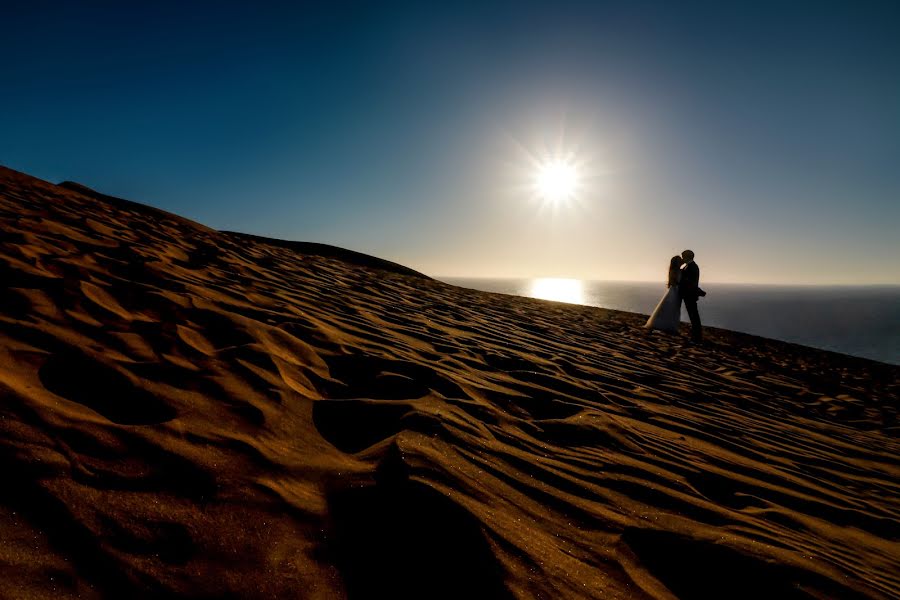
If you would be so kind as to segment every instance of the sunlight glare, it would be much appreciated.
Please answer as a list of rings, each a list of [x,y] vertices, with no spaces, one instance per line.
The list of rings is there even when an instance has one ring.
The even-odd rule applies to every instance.
[[[584,294],[582,281],[578,279],[550,278],[539,278],[532,281],[529,296],[535,298],[577,304],[584,304]]]
[[[539,165],[534,184],[536,193],[543,199],[550,202],[556,203],[568,200],[573,196],[578,186],[578,175],[576,167],[571,163],[557,159]]]

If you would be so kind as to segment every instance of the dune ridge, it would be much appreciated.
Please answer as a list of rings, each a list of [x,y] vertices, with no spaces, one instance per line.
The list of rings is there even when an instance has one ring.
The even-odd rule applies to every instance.
[[[900,443],[897,419],[900,368],[711,328],[705,348],[641,330],[642,316],[455,288],[374,257],[214,230],[158,209],[109,197],[75,184],[55,185],[0,167],[0,455],[6,480],[0,490],[0,598],[200,597],[407,598],[900,598]]]

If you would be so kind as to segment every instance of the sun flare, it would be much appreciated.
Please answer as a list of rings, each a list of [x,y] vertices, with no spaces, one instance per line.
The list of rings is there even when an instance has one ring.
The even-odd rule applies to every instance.
[[[539,165],[534,182],[535,191],[539,197],[548,202],[557,203],[571,199],[577,190],[579,182],[578,172],[576,166],[566,161],[557,159],[549,161]]]

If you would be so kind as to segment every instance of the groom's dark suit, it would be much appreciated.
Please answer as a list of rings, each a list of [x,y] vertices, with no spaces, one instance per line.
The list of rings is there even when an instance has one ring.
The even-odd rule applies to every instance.
[[[679,285],[679,294],[684,303],[686,309],[690,318],[692,329],[691,338],[696,342],[702,341],[702,329],[697,304],[698,299],[700,295],[704,295],[699,288],[699,267],[695,262],[691,261],[683,268]]]

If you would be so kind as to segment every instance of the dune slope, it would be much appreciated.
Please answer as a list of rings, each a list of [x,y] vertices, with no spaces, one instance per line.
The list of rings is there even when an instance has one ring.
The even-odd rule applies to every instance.
[[[0,169],[0,523],[0,597],[157,597],[676,598],[884,598],[900,596],[900,442],[897,435],[898,368],[729,332],[711,330],[706,348],[685,347],[678,338],[644,333],[639,315],[484,293],[452,287],[380,261],[214,230],[155,209]]]

